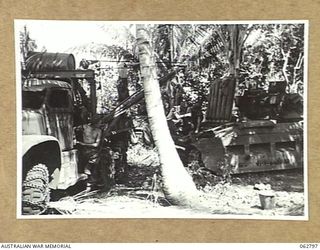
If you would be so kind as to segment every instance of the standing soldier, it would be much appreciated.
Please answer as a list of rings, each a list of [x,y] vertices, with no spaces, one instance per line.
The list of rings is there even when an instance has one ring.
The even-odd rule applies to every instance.
[[[133,124],[129,112],[126,112],[115,118],[115,120],[111,122],[110,126],[108,129],[110,132],[109,138],[111,147],[114,154],[115,162],[115,182],[119,184],[124,184],[127,180],[128,171],[127,156],[127,150],[129,146],[130,136],[130,132],[133,128]]]
[[[115,161],[115,182],[119,184],[125,183],[127,180],[128,171],[127,158],[127,150],[129,146],[130,135],[133,125],[129,112],[128,111],[116,117],[110,124],[107,130],[107,136],[110,141],[110,145],[113,152],[113,157]],[[129,97],[128,84],[128,71],[126,63],[121,62],[118,66],[119,76],[117,88],[118,94],[118,101],[119,103]],[[124,59],[125,57],[121,58]]]
[[[79,126],[78,129],[80,129],[82,133],[82,138],[77,138],[77,144],[81,147],[79,147],[82,158],[82,163],[84,166],[84,174],[88,176],[87,185],[87,191],[90,191],[94,189],[101,189],[111,185],[110,181],[112,181],[108,179],[107,167],[108,169],[108,158],[110,158],[111,152],[104,150],[102,156],[101,153],[103,147],[101,139],[102,137],[102,130],[100,127],[100,123],[98,118],[94,118],[92,121],[86,124]]]
[[[119,75],[117,87],[118,97],[118,101],[120,102],[124,100],[128,97],[129,97],[128,82],[128,69],[126,64],[124,63],[120,63],[118,66],[118,71]]]
[[[193,124],[194,128],[194,132],[197,133],[199,132],[201,124],[202,118],[203,120],[202,107],[202,102],[203,102],[200,98],[191,108],[191,120]]]

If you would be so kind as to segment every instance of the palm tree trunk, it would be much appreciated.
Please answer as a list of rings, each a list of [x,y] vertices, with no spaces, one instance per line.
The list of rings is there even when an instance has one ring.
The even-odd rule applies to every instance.
[[[197,190],[190,175],[187,172],[180,159],[169,131],[163,106],[161,96],[158,80],[157,81],[156,67],[153,56],[153,51],[150,42],[150,29],[145,25],[141,24],[137,24],[136,28],[137,36],[137,43],[139,51],[139,57],[146,104],[149,122],[154,140],[158,150],[160,160],[164,186],[164,192],[167,199],[173,204],[186,205],[190,204],[198,195]]]
[[[288,86],[290,86],[288,74],[287,73],[287,69],[290,55],[290,51],[289,49],[287,53],[286,54],[282,48],[281,52],[283,56],[283,59],[284,63],[282,67],[282,72],[286,82],[287,87]]]

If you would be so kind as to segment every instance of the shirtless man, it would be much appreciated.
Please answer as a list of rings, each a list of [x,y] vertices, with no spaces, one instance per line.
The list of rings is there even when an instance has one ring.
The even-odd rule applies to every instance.
[[[99,128],[99,124],[97,120],[93,120],[91,123],[85,124],[80,126],[82,131],[82,140],[77,140],[77,144],[81,145],[81,149],[83,157],[83,164],[85,164],[84,172],[89,178],[87,186],[90,190],[93,183],[94,185],[97,181],[98,170],[99,166],[98,167],[99,161],[99,148],[102,132],[103,131]]]

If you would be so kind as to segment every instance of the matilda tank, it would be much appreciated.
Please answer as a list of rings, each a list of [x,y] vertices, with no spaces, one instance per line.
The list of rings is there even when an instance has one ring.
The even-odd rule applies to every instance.
[[[206,168],[218,173],[222,166],[228,165],[232,169],[232,173],[241,173],[298,168],[303,168],[303,133],[304,129],[303,116],[303,97],[299,94],[287,94],[285,90],[285,82],[270,82],[268,90],[258,89],[251,89],[247,90],[240,96],[234,97],[235,81],[231,78],[218,81],[212,84],[210,92],[207,113],[208,122],[204,125],[204,129],[197,135],[192,144],[199,152],[201,156],[201,160]]]

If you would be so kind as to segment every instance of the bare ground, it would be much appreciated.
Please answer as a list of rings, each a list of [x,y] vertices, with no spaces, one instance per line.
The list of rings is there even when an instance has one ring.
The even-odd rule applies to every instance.
[[[165,198],[161,190],[161,176],[154,173],[159,173],[159,168],[152,159],[149,163],[144,159],[145,164],[130,166],[128,182],[124,185],[116,185],[108,193],[102,192],[84,193],[63,198],[58,201],[50,203],[50,208],[46,214],[58,213],[79,217],[135,218],[216,218],[222,215],[226,217],[245,215],[246,217],[259,218],[275,218],[278,216],[285,218],[304,215],[304,206],[303,175],[302,170],[297,169],[293,170],[279,171],[232,176],[231,180],[225,182],[218,177],[211,176],[212,183],[207,183],[201,190],[201,198],[206,209],[193,209],[176,206],[172,206]],[[254,188],[256,184],[265,185],[269,183],[274,193],[274,208],[269,210],[262,209],[259,197],[259,191]],[[150,154],[148,158],[153,158]]]

